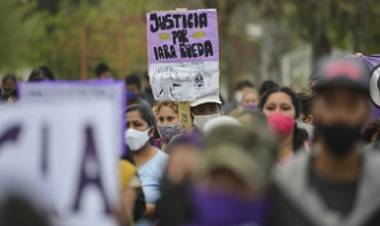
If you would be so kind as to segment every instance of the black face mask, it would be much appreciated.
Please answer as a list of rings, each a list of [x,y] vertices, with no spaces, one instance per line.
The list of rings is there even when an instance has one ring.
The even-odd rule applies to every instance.
[[[340,157],[347,155],[352,149],[355,144],[360,140],[361,136],[361,125],[350,126],[343,123],[336,123],[329,125],[324,125],[320,123],[316,123],[316,129],[319,134],[329,149],[335,156]]]

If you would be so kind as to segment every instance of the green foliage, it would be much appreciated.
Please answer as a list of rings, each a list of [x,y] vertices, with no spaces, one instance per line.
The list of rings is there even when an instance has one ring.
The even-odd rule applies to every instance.
[[[348,1],[344,0],[243,0],[239,1],[221,0],[198,0],[190,1],[168,0],[60,0],[57,11],[43,10],[37,6],[37,0],[2,0],[0,4],[0,31],[2,35],[0,42],[0,71],[14,70],[26,67],[33,67],[44,64],[50,66],[60,79],[80,79],[83,45],[83,32],[88,31],[88,73],[93,76],[93,69],[98,62],[105,61],[110,65],[116,75],[122,76],[135,71],[146,71],[146,57],[145,12],[153,10],[165,10],[179,8],[191,8],[213,7],[217,8],[220,28],[221,52],[222,68],[227,68],[228,74],[234,73],[235,57],[231,57],[231,62],[226,64],[226,53],[231,53],[228,46],[238,37],[246,43],[242,49],[255,44],[245,39],[245,23],[251,22],[258,23],[266,18],[275,18],[281,31],[282,48],[280,52],[284,52],[302,43],[312,43],[317,51],[322,42],[318,38],[326,38],[327,45],[367,53],[374,53],[379,51],[380,25],[380,5],[377,0]],[[249,3],[254,9],[255,21],[247,21],[253,18],[240,18]],[[238,33],[230,32],[233,25]],[[242,21],[237,26],[236,21]],[[255,53],[257,58],[261,53]]]
[[[15,1],[0,1],[0,20],[2,21],[0,24],[0,32],[2,36],[0,40],[0,70],[4,71],[7,70],[14,70],[21,66],[25,65],[30,62],[33,61],[35,52],[30,47],[30,40],[32,40],[42,32],[36,25],[38,18],[30,16],[27,19],[24,14],[28,12],[28,8]]]

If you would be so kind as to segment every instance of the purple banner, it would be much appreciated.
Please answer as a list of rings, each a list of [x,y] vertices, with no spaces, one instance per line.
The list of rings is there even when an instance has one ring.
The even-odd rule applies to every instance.
[[[378,83],[379,85],[378,76],[375,72],[379,70],[378,68],[380,65],[380,54],[376,54],[372,55],[366,55],[360,56],[363,60],[368,66],[371,71],[371,83],[373,82],[377,85],[372,87],[370,83],[370,90],[372,103],[372,108],[370,121],[372,121],[379,118],[380,117],[379,98],[378,96],[379,92],[379,88]]]
[[[367,64],[371,71],[376,67],[380,65],[380,54],[376,54],[372,55],[367,55],[369,56],[363,55],[362,58],[366,64]]]
[[[146,13],[148,52],[148,60],[149,64],[158,63],[171,63],[190,62],[213,61],[219,61],[219,50],[217,14],[215,9],[205,9],[201,10],[168,11],[154,12]]]
[[[368,55],[356,54],[348,56],[351,57],[360,59],[369,67],[367,68],[371,71],[370,90],[370,97],[372,101],[371,110],[371,116],[369,121],[372,121],[379,118],[380,116],[380,109],[378,106],[380,105],[379,96],[379,92],[378,82],[379,76],[377,72],[380,65],[380,54]]]

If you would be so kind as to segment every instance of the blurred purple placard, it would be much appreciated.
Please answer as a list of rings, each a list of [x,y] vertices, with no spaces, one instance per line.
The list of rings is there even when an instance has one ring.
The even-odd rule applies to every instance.
[[[125,94],[125,86],[123,81],[115,81],[109,80],[105,81],[95,80],[91,80],[87,81],[49,81],[43,82],[21,83],[18,84],[20,102],[56,103],[71,102],[75,100],[84,100],[88,102],[96,102],[100,100],[105,100],[111,103],[113,107],[113,111],[114,115],[113,119],[114,125],[117,130],[111,131],[116,136],[123,136],[124,132],[125,118],[124,109],[126,105]],[[125,151],[124,139],[122,141],[118,148],[123,155]]]

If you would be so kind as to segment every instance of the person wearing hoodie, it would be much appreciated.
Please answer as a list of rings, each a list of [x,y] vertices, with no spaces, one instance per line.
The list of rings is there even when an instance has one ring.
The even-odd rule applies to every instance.
[[[380,186],[380,178],[378,174],[380,170],[380,155],[373,151],[365,149],[361,142],[361,129],[366,123],[370,115],[370,104],[368,99],[369,81],[368,69],[358,60],[344,58],[342,59],[326,59],[318,68],[319,72],[313,88],[316,93],[312,108],[316,133],[318,137],[310,152],[299,152],[292,161],[276,169],[273,179],[271,225],[312,226],[332,225],[337,226],[371,226],[380,225],[380,197],[378,193]]]

